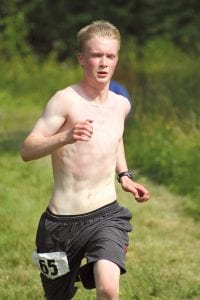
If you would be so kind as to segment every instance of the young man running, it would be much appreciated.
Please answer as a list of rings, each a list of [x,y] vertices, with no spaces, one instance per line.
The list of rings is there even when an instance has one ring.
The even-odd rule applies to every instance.
[[[41,217],[38,228],[36,239],[36,251],[33,256],[33,260],[40,270],[45,295],[48,300],[62,300],[71,299],[77,290],[74,285],[77,280],[81,280],[85,288],[96,288],[96,296],[98,300],[118,300],[120,274],[125,273],[125,256],[128,244],[128,234],[131,230],[131,214],[129,210],[119,205],[116,199],[115,174],[118,173],[118,180],[125,191],[130,192],[137,201],[144,202],[149,199],[149,192],[141,185],[133,181],[126,162],[123,140],[124,122],[130,108],[130,103],[128,99],[109,90],[109,84],[117,64],[120,45],[120,34],[117,28],[108,22],[102,21],[96,21],[81,29],[78,34],[78,44],[79,50],[78,59],[83,71],[83,78],[80,82],[57,92],[49,101],[43,113],[24,142],[22,147],[21,154],[24,161],[35,160],[50,154],[52,158],[52,163],[54,178],[54,188],[47,208]],[[83,257],[87,258],[87,264],[80,267]]]

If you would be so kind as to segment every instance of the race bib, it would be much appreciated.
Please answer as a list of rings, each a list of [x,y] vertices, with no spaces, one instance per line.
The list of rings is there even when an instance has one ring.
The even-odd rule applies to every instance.
[[[32,257],[33,264],[47,277],[51,279],[54,279],[63,275],[69,272],[70,271],[67,257],[65,252],[58,252],[42,253],[38,253],[34,250]]]

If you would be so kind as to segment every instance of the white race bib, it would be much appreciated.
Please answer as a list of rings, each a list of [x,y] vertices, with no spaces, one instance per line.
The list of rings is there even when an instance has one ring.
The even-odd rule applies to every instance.
[[[42,253],[38,253],[34,250],[32,257],[33,264],[47,277],[51,279],[54,279],[63,275],[69,272],[70,271],[67,257],[65,252],[58,252]]]

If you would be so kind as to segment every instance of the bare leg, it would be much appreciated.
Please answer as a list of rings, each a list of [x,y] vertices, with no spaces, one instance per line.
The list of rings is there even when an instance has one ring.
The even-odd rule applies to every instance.
[[[102,259],[102,260],[97,261],[94,265],[94,273],[96,286],[96,290],[97,300],[118,300],[119,294],[119,286],[120,268],[114,263],[110,261]]]

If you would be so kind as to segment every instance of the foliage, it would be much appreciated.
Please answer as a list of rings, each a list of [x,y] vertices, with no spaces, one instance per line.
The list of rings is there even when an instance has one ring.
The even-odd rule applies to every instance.
[[[31,252],[34,247],[34,237],[39,216],[46,206],[51,190],[52,181],[49,160],[45,159],[26,164],[22,163],[19,154],[20,144],[40,114],[48,99],[56,91],[80,79],[80,68],[69,59],[64,63],[59,63],[55,60],[71,56],[75,48],[75,34],[79,27],[94,19],[99,18],[108,19],[119,27],[124,35],[120,63],[115,77],[127,86],[133,98],[133,118],[130,117],[125,134],[127,155],[129,166],[135,170],[136,180],[144,182],[151,192],[151,202],[142,206],[135,204],[118,190],[120,202],[134,211],[134,231],[131,235],[128,257],[128,273],[122,279],[120,299],[146,300],[155,298],[162,300],[189,299],[199,300],[200,284],[198,275],[199,249],[198,223],[200,207],[199,200],[200,147],[199,120],[200,107],[199,98],[199,58],[197,54],[199,50],[199,1],[177,1],[173,2],[153,0],[116,1],[111,3],[106,1],[88,1],[87,3],[63,1],[37,0],[31,1],[15,0],[9,1],[1,0],[0,5],[0,70],[0,152],[1,156],[0,167],[1,172],[0,195],[2,201],[0,209],[1,224],[0,249],[0,299],[44,299],[37,272],[31,265]],[[86,292],[80,288],[76,299],[94,299],[94,292]],[[170,193],[159,184],[168,186],[175,194]],[[154,183],[141,178],[141,174],[148,176]],[[184,208],[193,218],[187,217]],[[38,56],[32,54],[32,47]]]
[[[76,32],[83,26],[96,19],[105,19],[116,25],[120,30],[124,38],[133,37],[139,45],[144,45],[153,38],[158,37],[166,38],[188,52],[198,53],[200,49],[199,38],[200,17],[199,0],[179,0],[170,3],[166,0],[161,1],[157,0],[118,0],[113,2],[109,0],[80,2],[79,0],[69,1],[61,0],[57,1],[47,0],[33,0],[29,1],[17,0],[9,1],[1,0],[0,6],[1,30],[0,38],[3,43],[3,54],[12,53],[17,50],[22,56],[24,52],[24,44],[23,40],[41,57],[45,58],[51,51],[55,51],[59,60],[64,60],[66,57],[73,56],[76,49]]]
[[[11,2],[3,1],[0,2],[0,30],[1,28],[0,35],[0,53],[5,59],[9,59],[14,58],[17,56],[28,56],[30,53],[30,45],[28,44],[26,39],[28,34],[28,30],[27,25],[25,19],[25,11],[20,11],[16,8],[19,1],[15,0]]]
[[[200,190],[199,188],[200,184],[198,175],[200,171],[200,158],[199,133],[190,137],[186,135],[178,128],[174,124],[171,128],[163,122],[152,122],[154,121],[141,122],[137,120],[133,123],[134,129],[130,130],[127,140],[128,144],[126,148],[128,156],[129,165],[130,165],[141,173],[148,175],[153,181],[169,186],[171,190],[182,195],[188,195],[191,199],[186,203],[182,203],[195,219],[199,219],[200,211],[199,202]]]
[[[130,235],[130,243],[127,258],[127,273],[121,277],[120,300],[148,300],[152,299],[167,300],[188,299],[197,300],[200,292],[200,283],[198,273],[199,255],[199,243],[198,224],[193,222],[191,218],[184,216],[180,205],[182,201],[187,201],[187,198],[178,197],[171,194],[164,188],[153,184],[143,178],[138,179],[151,190],[152,200],[143,205],[135,203],[131,196],[118,189],[119,202],[130,209],[134,216],[132,222],[134,230]],[[35,248],[35,237],[37,226],[41,213],[45,210],[51,191],[52,179],[49,158],[24,164],[20,159],[18,149],[9,151],[1,149],[0,169],[2,174],[0,184],[0,194],[1,200],[0,215],[1,219],[0,228],[1,232],[0,239],[0,295],[2,300],[35,300],[44,299],[38,272],[32,265],[31,260],[32,252]],[[78,283],[79,289],[74,299],[81,300],[91,300],[95,298],[95,292],[86,290]],[[17,121],[17,129],[22,125]]]
[[[199,89],[199,59],[185,54],[165,40],[151,40],[143,50],[139,49],[136,40],[132,39],[124,44],[122,48],[120,64],[115,77],[128,87],[133,98],[134,115],[129,119],[125,137],[128,161],[131,168],[136,169],[135,174],[136,180],[145,184],[151,192],[151,201],[141,206],[133,201],[132,197],[118,190],[119,202],[134,211],[133,226],[134,230],[130,237],[130,244],[127,259],[128,273],[121,278],[120,300],[147,300],[156,298],[162,300],[190,299],[195,300],[199,299],[200,285],[198,273],[199,253],[199,237],[197,220],[199,216],[199,165]],[[51,192],[52,178],[49,159],[45,158],[25,164],[20,160],[19,153],[21,143],[40,114],[49,97],[56,91],[80,79],[81,72],[79,67],[70,60],[58,65],[53,52],[43,63],[32,55],[16,55],[8,60],[0,59],[0,152],[1,156],[0,165],[1,174],[0,189],[1,204],[0,211],[1,222],[0,251],[0,298],[4,300],[43,299],[43,294],[37,271],[32,267],[31,258],[37,224],[41,213],[46,207]],[[80,286],[76,299],[94,299],[94,291],[87,292]],[[162,185],[166,185],[178,194],[172,194]],[[148,181],[140,175],[146,174],[153,182]],[[185,214],[185,207],[190,214]]]
[[[119,66],[115,78],[127,86],[133,98],[133,118],[130,118],[126,132],[126,149],[129,167],[138,169],[140,173],[148,175],[151,179],[168,186],[174,191],[183,195],[187,194],[191,199],[182,205],[197,219],[200,211],[199,202],[200,189],[199,174],[200,159],[199,116],[200,110],[198,81],[200,59],[195,59],[182,52],[167,41],[158,39],[153,40],[144,47],[140,59],[137,58],[138,48],[137,43],[132,39],[122,45],[122,49]],[[41,63],[35,56],[25,56],[23,60],[19,57],[8,62],[0,61],[0,67],[2,71],[0,75],[0,116],[2,125],[0,131],[1,139],[0,148],[10,152],[14,151],[41,112],[47,101],[55,91],[64,87],[80,79],[81,69],[69,59],[66,63],[58,64],[53,54]],[[17,122],[19,129],[14,129]]]
[[[160,183],[168,185],[172,190],[182,194],[190,195],[191,201],[184,204],[196,219],[199,217],[200,209],[199,201],[200,191],[200,177],[197,175],[200,171],[200,141],[199,124],[200,105],[199,101],[200,95],[200,91],[198,87],[200,60],[192,58],[179,50],[169,43],[163,40],[156,40],[150,42],[147,46],[143,48],[142,58],[136,61],[132,58],[132,54],[127,57],[123,57],[122,64],[126,65],[123,71],[134,70],[131,81],[131,76],[126,76],[126,82],[133,90],[135,111],[132,125],[130,124],[127,134],[127,152],[129,163],[133,168],[137,168],[143,173]],[[135,44],[131,41],[133,51]]]

